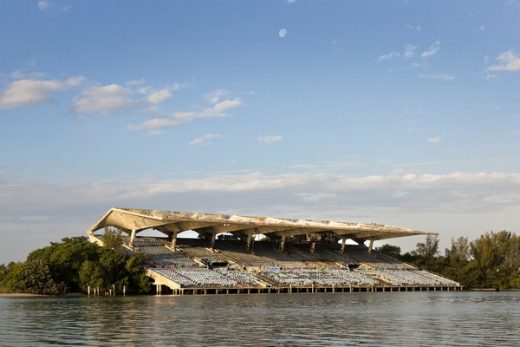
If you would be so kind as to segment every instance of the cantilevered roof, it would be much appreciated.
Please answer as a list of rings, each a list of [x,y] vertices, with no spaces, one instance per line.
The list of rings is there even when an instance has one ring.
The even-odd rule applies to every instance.
[[[187,212],[121,208],[112,208],[87,230],[90,234],[102,228],[110,226],[129,232],[135,229],[137,233],[147,229],[155,229],[168,234],[178,233],[190,230],[202,233],[220,233],[263,234],[269,236],[294,236],[298,235],[327,233],[349,238],[357,239],[376,240],[418,235],[436,235],[436,233],[425,232],[412,229],[372,223],[337,222],[333,221],[319,221],[304,219],[264,217]]]

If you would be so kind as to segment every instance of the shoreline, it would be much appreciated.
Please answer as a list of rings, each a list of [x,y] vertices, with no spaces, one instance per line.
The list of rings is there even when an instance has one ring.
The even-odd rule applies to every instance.
[[[0,297],[48,297],[49,295],[40,294],[24,293],[0,293]]]

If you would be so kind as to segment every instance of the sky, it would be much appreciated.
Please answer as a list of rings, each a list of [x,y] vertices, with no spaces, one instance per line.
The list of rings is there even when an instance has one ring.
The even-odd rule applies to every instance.
[[[488,231],[520,231],[520,0],[454,1],[382,0],[378,1],[288,0],[142,1],[0,0],[0,263],[24,259],[29,251],[65,237],[85,235],[86,229],[111,207],[125,207],[380,223],[439,233],[441,250],[450,245],[450,239],[465,236],[471,240]],[[389,240],[404,250],[412,250],[423,236]]]

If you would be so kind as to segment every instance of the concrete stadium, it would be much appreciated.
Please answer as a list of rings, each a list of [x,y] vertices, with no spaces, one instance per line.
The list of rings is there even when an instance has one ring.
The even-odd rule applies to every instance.
[[[274,293],[412,291],[446,290],[462,290],[459,283],[432,273],[425,271],[373,250],[374,241],[408,236],[436,234],[411,229],[378,224],[324,221],[200,213],[119,208],[111,208],[87,231],[90,241],[103,246],[103,233],[98,233],[112,226],[122,232],[124,245],[129,252],[142,251],[147,257],[146,274],[154,280],[157,294],[187,295],[192,294],[229,294]],[[187,231],[198,233],[198,238],[182,238],[177,235]],[[148,230],[157,230],[163,237],[138,235]],[[347,240],[353,240],[356,244],[347,244]]]

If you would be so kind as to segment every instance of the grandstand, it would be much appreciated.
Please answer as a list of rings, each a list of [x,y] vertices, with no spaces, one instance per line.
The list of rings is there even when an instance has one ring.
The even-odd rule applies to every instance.
[[[378,224],[371,224],[237,216],[196,213],[112,208],[88,230],[89,240],[99,245],[103,245],[103,235],[96,232],[107,227],[114,227],[122,231],[124,246],[131,252],[143,252],[147,260],[146,274],[154,280],[157,294],[170,292],[177,295],[200,294],[273,293],[385,291],[462,290],[460,284],[444,277],[421,270],[373,250],[374,240],[416,235],[427,235],[431,233]],[[156,229],[163,237],[144,237],[137,235],[146,229]],[[195,239],[177,238],[177,234],[185,231],[195,231],[200,236]],[[346,239],[355,240],[357,245],[346,244]]]

